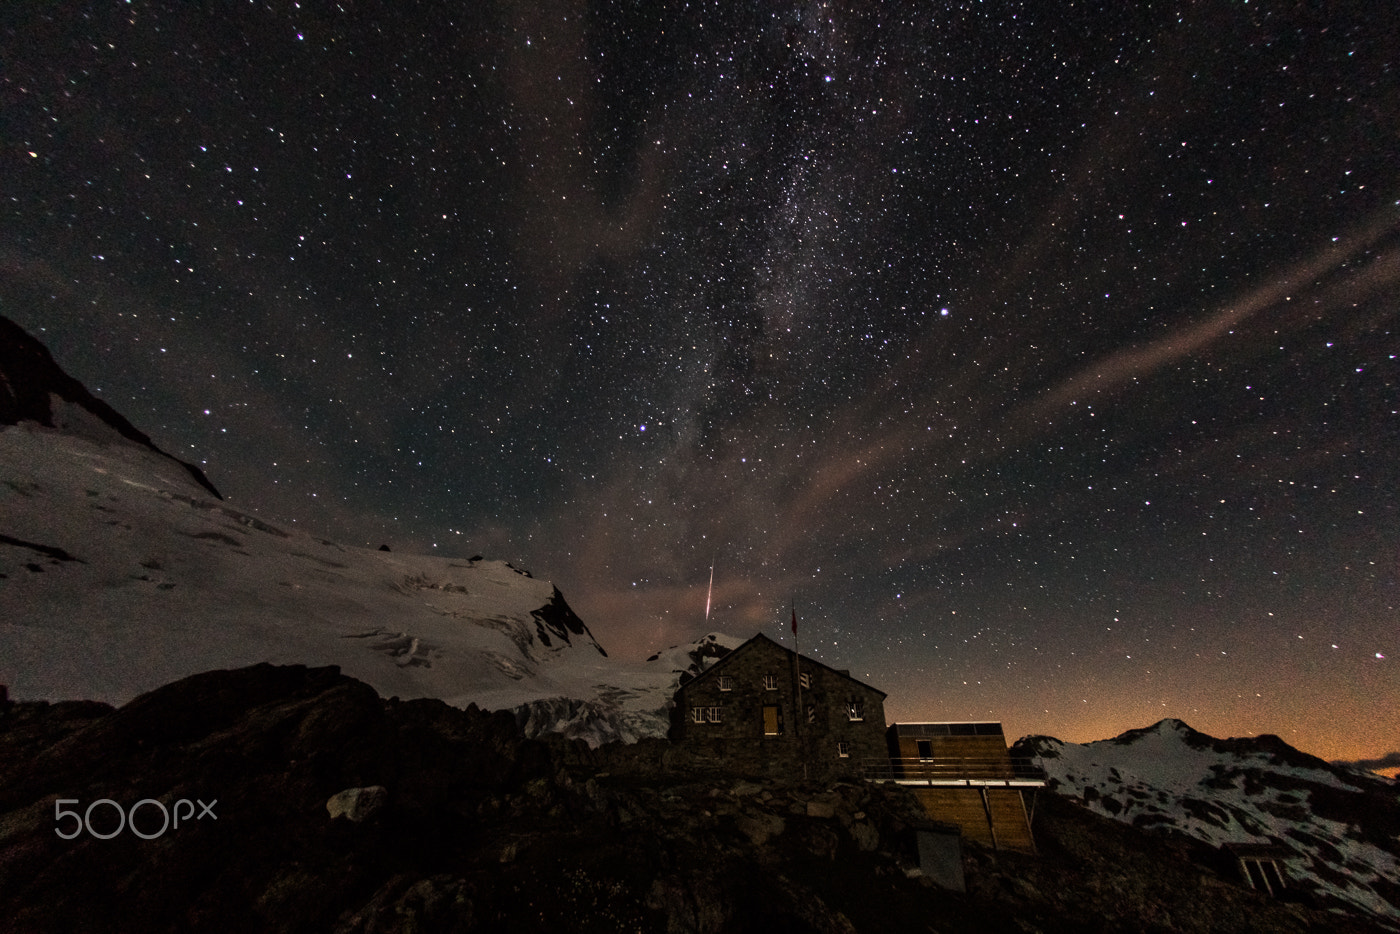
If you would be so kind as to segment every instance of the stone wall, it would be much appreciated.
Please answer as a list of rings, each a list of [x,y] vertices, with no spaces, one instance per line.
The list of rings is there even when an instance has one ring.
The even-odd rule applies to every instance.
[[[741,775],[825,779],[860,776],[865,759],[885,759],[883,693],[811,659],[800,657],[765,637],[756,636],[678,691],[671,739],[697,766]],[[807,676],[805,685],[798,684],[801,673]]]

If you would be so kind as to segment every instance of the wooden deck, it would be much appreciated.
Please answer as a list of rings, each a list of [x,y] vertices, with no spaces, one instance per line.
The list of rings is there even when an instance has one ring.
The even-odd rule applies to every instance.
[[[986,757],[939,756],[924,758],[868,759],[863,764],[863,777],[870,781],[891,781],[906,785],[938,786],[1040,788],[1046,785],[1046,773],[1034,760],[1000,756]]]

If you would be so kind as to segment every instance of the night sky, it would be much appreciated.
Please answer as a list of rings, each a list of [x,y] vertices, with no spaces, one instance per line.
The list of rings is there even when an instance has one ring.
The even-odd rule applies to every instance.
[[[1217,736],[1270,732],[1325,758],[1374,759],[1400,746],[1400,6],[1391,3],[778,3],[772,2],[162,3],[8,3],[0,13],[0,310],[43,339],[64,367],[173,454],[198,463],[236,507],[346,543],[508,559],[557,584],[611,654],[636,658],[712,630],[783,637],[795,602],[803,651],[887,690],[891,720],[1002,719],[1010,736],[1039,731],[1081,742],[1174,716]]]

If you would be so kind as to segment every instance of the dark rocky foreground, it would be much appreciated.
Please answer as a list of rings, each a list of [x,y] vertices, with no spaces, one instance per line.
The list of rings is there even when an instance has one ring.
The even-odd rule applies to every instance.
[[[662,741],[590,750],[581,744],[524,740],[510,715],[451,708],[437,701],[390,702],[336,670],[265,666],[194,676],[140,697],[119,710],[88,702],[8,705],[0,713],[0,928],[9,931],[341,931],[345,932],[588,931],[754,932],[1211,931],[1300,932],[1380,930],[1361,920],[1267,899],[1229,881],[1197,844],[1156,836],[1101,818],[1054,794],[1040,794],[1034,819],[1041,855],[996,854],[967,845],[967,894],[942,891],[917,873],[912,828],[922,817],[913,799],[895,785],[754,783],[696,773],[674,760]],[[150,802],[136,809],[135,826],[120,827],[114,805],[89,806],[104,798],[128,810],[153,798],[182,821],[163,830],[161,809]]]

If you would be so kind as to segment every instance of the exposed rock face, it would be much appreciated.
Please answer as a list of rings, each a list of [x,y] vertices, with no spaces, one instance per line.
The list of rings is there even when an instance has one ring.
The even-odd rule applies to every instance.
[[[54,397],[82,409],[126,439],[179,463],[197,483],[217,498],[222,499],[221,495],[198,467],[174,457],[159,449],[149,438],[109,405],[96,397],[56,363],[45,346],[10,319],[0,315],[0,425],[13,425],[23,421],[33,421],[48,427],[56,427],[53,406]]]
[[[681,657],[675,654],[676,646],[664,653],[658,653],[648,658],[648,662],[655,662],[661,659],[663,654],[668,655],[676,666],[680,684],[684,685],[710,667],[717,661],[727,655],[743,642],[718,633],[710,633],[696,641]]]
[[[347,789],[331,797],[326,804],[327,811],[332,819],[342,817],[357,823],[366,820],[379,810],[387,800],[387,788],[377,785],[368,787]]]
[[[592,931],[747,932],[1230,931],[1289,932],[1374,930],[1346,918],[1270,901],[1195,864],[1191,844],[1157,840],[1053,796],[1042,798],[1038,823],[1044,858],[991,853],[968,844],[967,895],[938,890],[919,872],[911,830],[922,817],[916,801],[897,785],[698,779],[662,739],[592,749],[578,742],[524,740],[510,714],[455,709],[436,701],[388,702],[335,669],[261,666],[196,675],[142,696],[119,709],[88,702],[0,706],[0,927],[16,931],[529,932]],[[178,827],[160,828],[160,807],[182,817]],[[116,808],[134,815],[130,826],[118,827]]]
[[[548,601],[542,606],[531,613],[536,622],[537,637],[546,648],[552,645],[550,634],[566,643],[571,643],[570,634],[587,636],[587,641],[605,658],[607,654],[594,638],[588,628],[567,603],[559,590],[555,586]]]

